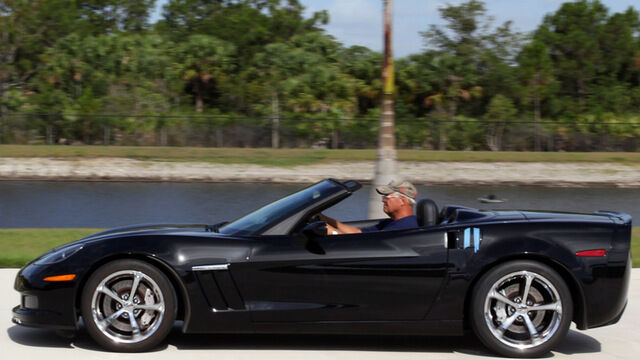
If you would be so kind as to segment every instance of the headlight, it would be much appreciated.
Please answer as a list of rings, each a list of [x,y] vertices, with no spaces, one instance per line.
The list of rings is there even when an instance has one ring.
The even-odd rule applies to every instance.
[[[83,248],[82,244],[73,245],[62,249],[52,251],[44,255],[38,260],[34,264],[40,265],[51,264],[59,262],[64,260],[68,258]]]

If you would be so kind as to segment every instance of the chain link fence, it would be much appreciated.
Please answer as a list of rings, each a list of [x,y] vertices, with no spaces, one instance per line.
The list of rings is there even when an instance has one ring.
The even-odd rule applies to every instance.
[[[75,114],[74,114],[5,114],[0,119],[0,143],[7,144],[126,145],[141,146],[249,147],[318,148],[376,148],[377,142],[379,119],[367,118],[321,118],[295,117],[278,119],[222,116]],[[500,122],[469,120],[411,119],[397,118],[395,124],[397,148],[405,149],[534,151],[625,151],[632,152],[640,150],[640,122],[543,122],[518,121]]]

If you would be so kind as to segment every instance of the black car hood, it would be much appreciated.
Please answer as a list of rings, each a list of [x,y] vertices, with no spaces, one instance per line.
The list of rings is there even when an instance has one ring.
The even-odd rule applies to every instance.
[[[215,226],[200,224],[141,224],[115,228],[92,234],[71,242],[61,245],[50,250],[30,261],[27,265],[31,264],[51,253],[63,250],[67,248],[79,245],[83,245],[97,241],[116,239],[129,236],[160,235],[172,235],[187,234],[192,235],[196,233],[203,233],[208,232],[214,237],[227,237],[224,235],[215,233],[213,229]]]
[[[116,235],[120,236],[125,234],[130,235],[151,234],[149,233],[158,234],[179,231],[206,231],[207,225],[201,224],[139,224],[137,225],[133,225],[115,228],[92,234],[78,240],[74,243],[89,241],[109,237]]]

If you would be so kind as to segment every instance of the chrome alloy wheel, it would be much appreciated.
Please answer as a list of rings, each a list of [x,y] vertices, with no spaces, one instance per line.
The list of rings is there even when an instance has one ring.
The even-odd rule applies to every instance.
[[[117,343],[137,343],[145,340],[154,334],[162,322],[165,310],[165,302],[161,289],[151,277],[140,271],[134,270],[121,270],[113,273],[102,280],[94,290],[91,302],[91,312],[94,322],[100,331],[108,338]]]
[[[523,350],[539,346],[551,339],[558,329],[562,319],[562,302],[558,292],[550,280],[539,274],[531,271],[520,271],[507,274],[493,284],[484,301],[484,318],[489,329],[495,338],[504,344],[510,347]]]

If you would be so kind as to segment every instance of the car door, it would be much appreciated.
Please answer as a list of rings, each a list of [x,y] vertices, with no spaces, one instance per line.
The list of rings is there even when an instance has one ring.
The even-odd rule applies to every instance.
[[[368,233],[321,236],[306,242],[300,238],[289,236],[267,236],[262,238],[252,252],[249,261],[243,264],[234,264],[232,271],[254,322],[372,321],[399,320],[418,320],[424,318],[440,289],[447,270],[447,250],[444,244],[444,232],[437,229],[411,229]]]

